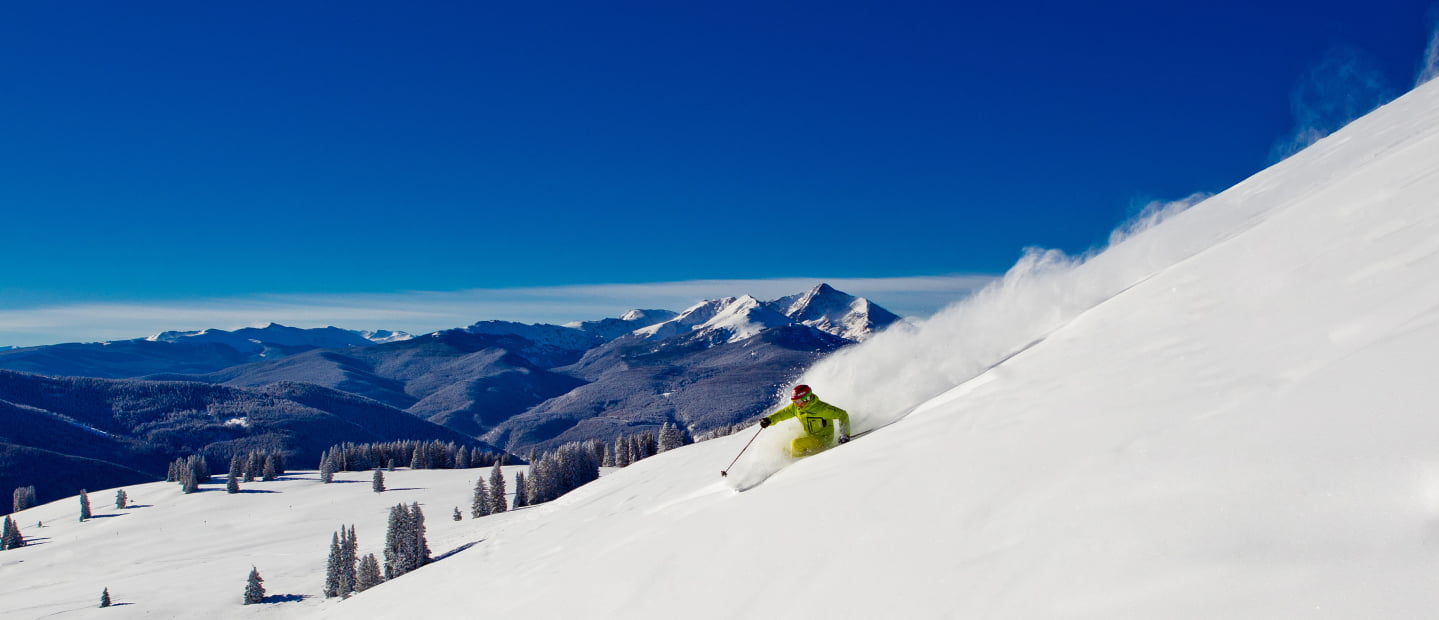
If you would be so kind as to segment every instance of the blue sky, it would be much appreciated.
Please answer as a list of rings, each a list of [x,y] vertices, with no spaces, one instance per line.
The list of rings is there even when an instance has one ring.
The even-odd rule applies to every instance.
[[[1221,190],[1270,164],[1308,124],[1324,129],[1412,86],[1434,28],[1433,2],[1380,1],[1361,3],[1026,3],[1016,8],[943,2],[146,3],[28,3],[7,8],[0,36],[0,224],[7,264],[0,272],[0,346],[141,336],[152,330],[227,327],[263,322],[421,331],[493,318],[548,321],[599,318],[591,312],[699,297],[753,293],[823,279],[841,281],[904,313],[923,314],[1009,267],[1030,245],[1083,253],[1148,202]],[[637,297],[592,305],[596,284]],[[376,313],[356,316],[355,309],[378,299]],[[449,302],[453,315],[429,311]]]

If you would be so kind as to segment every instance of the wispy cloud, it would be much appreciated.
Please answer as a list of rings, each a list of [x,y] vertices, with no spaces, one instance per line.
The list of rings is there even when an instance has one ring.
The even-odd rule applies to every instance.
[[[1271,161],[1278,162],[1296,153],[1392,99],[1395,95],[1372,60],[1360,51],[1348,46],[1334,48],[1300,80],[1291,93],[1291,109],[1295,124],[1293,131],[1285,138],[1275,143],[1270,152]]]
[[[1421,66],[1415,81],[1416,86],[1423,84],[1439,76],[1439,7],[1430,10],[1429,19],[1431,27],[1430,36]]]
[[[904,316],[923,317],[961,299],[995,279],[987,274],[888,278],[832,278],[804,277],[752,280],[705,280],[676,282],[469,290],[444,292],[420,291],[334,295],[279,295],[131,303],[88,303],[0,309],[0,344],[26,346],[64,342],[88,342],[137,338],[167,330],[232,329],[274,322],[299,327],[337,326],[352,329],[389,329],[423,333],[465,325],[483,320],[559,323],[616,316],[633,308],[683,309],[702,300],[747,294],[766,300],[800,292],[824,281],[846,292],[868,298]]]

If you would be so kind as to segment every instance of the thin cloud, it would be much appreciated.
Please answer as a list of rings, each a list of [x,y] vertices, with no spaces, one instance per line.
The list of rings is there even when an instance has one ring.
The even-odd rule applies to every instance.
[[[1291,93],[1291,109],[1295,123],[1294,131],[1271,147],[1271,162],[1278,162],[1300,151],[1392,99],[1395,95],[1374,62],[1361,52],[1351,47],[1338,47],[1333,49],[1299,81]]]
[[[277,323],[298,327],[336,326],[350,329],[399,330],[418,334],[467,325],[481,320],[505,320],[532,323],[557,323],[613,317],[634,308],[681,310],[702,300],[748,294],[765,300],[805,291],[823,281],[851,294],[866,297],[903,316],[921,318],[960,300],[995,279],[985,274],[894,278],[789,278],[754,280],[710,280],[633,284],[611,284],[505,289],[480,289],[448,292],[422,291],[336,295],[280,295],[138,303],[76,304],[0,310],[0,344],[26,346],[67,342],[98,342],[142,337],[168,330],[231,329]]]
[[[1415,86],[1421,85],[1439,76],[1439,9],[1432,9],[1430,13],[1431,32],[1422,63],[1416,79]]]

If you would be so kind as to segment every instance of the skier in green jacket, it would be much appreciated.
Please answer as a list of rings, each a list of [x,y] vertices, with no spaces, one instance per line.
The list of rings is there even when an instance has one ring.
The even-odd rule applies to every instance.
[[[798,385],[793,388],[792,403],[767,417],[761,419],[760,426],[764,428],[781,421],[791,418],[798,418],[806,434],[791,441],[791,452],[796,458],[820,452],[834,445],[836,438],[835,431],[838,426],[838,443],[846,443],[850,438],[850,422],[848,412],[819,400],[808,385]]]

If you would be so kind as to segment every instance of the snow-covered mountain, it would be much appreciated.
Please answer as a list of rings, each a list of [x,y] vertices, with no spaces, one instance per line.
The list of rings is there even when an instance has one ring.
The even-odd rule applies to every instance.
[[[781,298],[766,304],[781,314],[803,324],[840,337],[855,341],[862,341],[900,320],[898,316],[866,299],[848,295],[825,284],[821,284],[813,289],[802,294]]]
[[[147,340],[154,342],[218,343],[243,352],[251,352],[264,356],[267,349],[302,347],[307,348],[342,348],[403,340],[413,337],[406,333],[385,330],[371,332],[348,330],[332,327],[305,329],[271,323],[263,327],[244,328],[233,331],[210,329],[184,332],[169,331],[151,336]]]
[[[186,375],[212,372],[246,363],[277,359],[307,351],[321,349],[365,347],[380,343],[401,341],[411,338],[409,334],[391,331],[361,332],[331,327],[311,329],[295,328],[272,323],[264,327],[234,330],[167,331],[144,338],[96,343],[71,343],[6,350],[0,349],[0,368],[48,375],[111,378],[132,378],[159,375]]]

